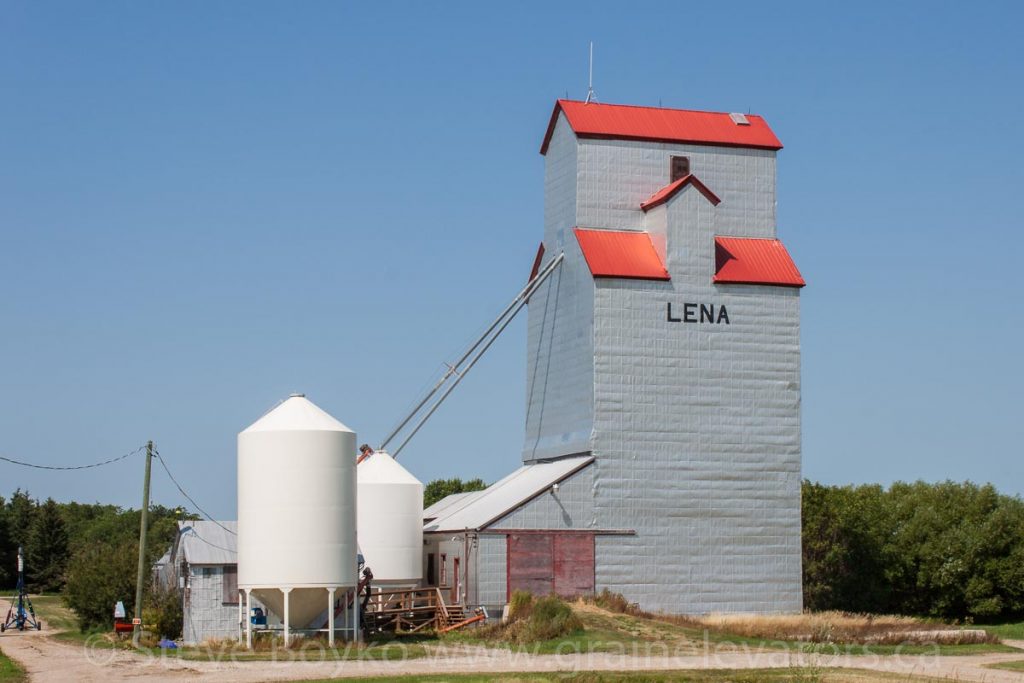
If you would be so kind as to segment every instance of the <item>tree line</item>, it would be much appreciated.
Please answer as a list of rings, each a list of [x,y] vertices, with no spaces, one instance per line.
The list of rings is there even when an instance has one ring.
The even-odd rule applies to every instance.
[[[140,518],[140,511],[106,504],[59,503],[50,498],[42,501],[32,498],[29,492],[17,489],[8,500],[0,496],[0,587],[13,593],[17,580],[17,550],[21,546],[25,558],[24,577],[28,590],[34,593],[59,592],[76,612],[83,628],[112,625],[114,603],[122,601],[130,615],[134,609]],[[174,541],[178,519],[194,519],[195,515],[188,515],[181,509],[154,505],[150,507],[147,540],[147,557],[150,567]],[[145,600],[150,600],[148,585]]]
[[[803,581],[805,610],[833,609],[856,612],[901,614],[961,619],[970,618],[987,619],[1016,617],[1024,614],[1024,502],[1020,497],[1001,494],[992,486],[947,481],[939,483],[895,483],[888,488],[877,485],[831,486],[805,481],[803,485]]]
[[[953,482],[847,486],[831,486],[804,481],[802,495],[804,609],[986,619],[1024,616],[1024,502],[1020,497],[1001,494],[992,486]],[[7,500],[0,496],[0,587],[12,593],[17,579],[17,547],[25,549],[25,579],[31,592],[59,592],[78,615],[83,628],[111,626],[113,605],[122,600],[130,615],[134,609],[140,511],[109,505],[38,501],[19,488]],[[175,540],[178,519],[197,519],[183,509],[152,505],[146,552],[150,567]],[[428,506],[447,495],[485,488],[482,480],[436,479],[425,486],[424,505]],[[151,594],[147,585],[146,607],[177,599],[172,596]]]

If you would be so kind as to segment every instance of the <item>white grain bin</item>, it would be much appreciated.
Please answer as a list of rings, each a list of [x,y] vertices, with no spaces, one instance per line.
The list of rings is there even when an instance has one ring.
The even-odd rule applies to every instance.
[[[238,587],[249,590],[268,608],[284,620],[284,590],[289,592],[289,621],[292,628],[321,627],[311,623],[327,613],[328,589],[357,586],[355,433],[300,394],[294,394],[238,435]]]
[[[367,566],[372,570],[375,584],[402,585],[416,585],[422,577],[423,547],[423,485],[390,455],[379,450],[357,466],[358,488],[358,540]]]

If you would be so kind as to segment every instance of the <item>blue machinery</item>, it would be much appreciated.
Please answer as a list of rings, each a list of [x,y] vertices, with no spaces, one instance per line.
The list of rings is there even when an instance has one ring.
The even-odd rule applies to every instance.
[[[42,624],[36,617],[33,606],[29,598],[25,587],[23,570],[24,564],[22,547],[19,547],[17,564],[18,570],[17,593],[11,600],[11,606],[8,611],[4,623],[0,624],[0,631],[5,631],[12,627],[22,631],[29,629],[41,630]]]

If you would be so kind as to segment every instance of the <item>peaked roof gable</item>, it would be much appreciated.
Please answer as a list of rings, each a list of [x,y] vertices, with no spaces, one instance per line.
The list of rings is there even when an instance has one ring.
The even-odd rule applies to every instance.
[[[722,201],[711,190],[692,174],[688,174],[664,187],[657,192],[644,202],[641,203],[640,208],[645,212],[667,202],[687,185],[692,185],[714,205],[716,206]]]
[[[782,144],[762,117],[750,114],[745,115],[746,124],[739,123],[728,113],[593,103],[559,99],[556,103],[540,151],[542,155],[546,154],[559,114],[564,113],[572,130],[579,138],[640,140],[645,141],[778,150],[782,148]]]

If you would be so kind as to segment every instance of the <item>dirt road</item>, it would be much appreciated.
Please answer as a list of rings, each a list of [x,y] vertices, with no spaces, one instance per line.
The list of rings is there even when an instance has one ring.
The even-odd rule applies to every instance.
[[[45,632],[7,632],[0,639],[0,649],[25,667],[33,683],[144,681],[150,682],[195,680],[216,683],[299,680],[319,678],[413,674],[542,672],[599,670],[618,671],[802,667],[810,671],[820,668],[841,667],[989,683],[1022,683],[1024,674],[987,668],[985,664],[1024,659],[1024,652],[968,656],[849,656],[799,655],[768,651],[718,652],[681,656],[593,653],[531,656],[498,649],[473,648],[445,649],[425,658],[394,661],[201,661],[182,661],[174,657],[146,657],[132,652],[90,648],[57,640]],[[1024,648],[1024,641],[1010,644]]]

